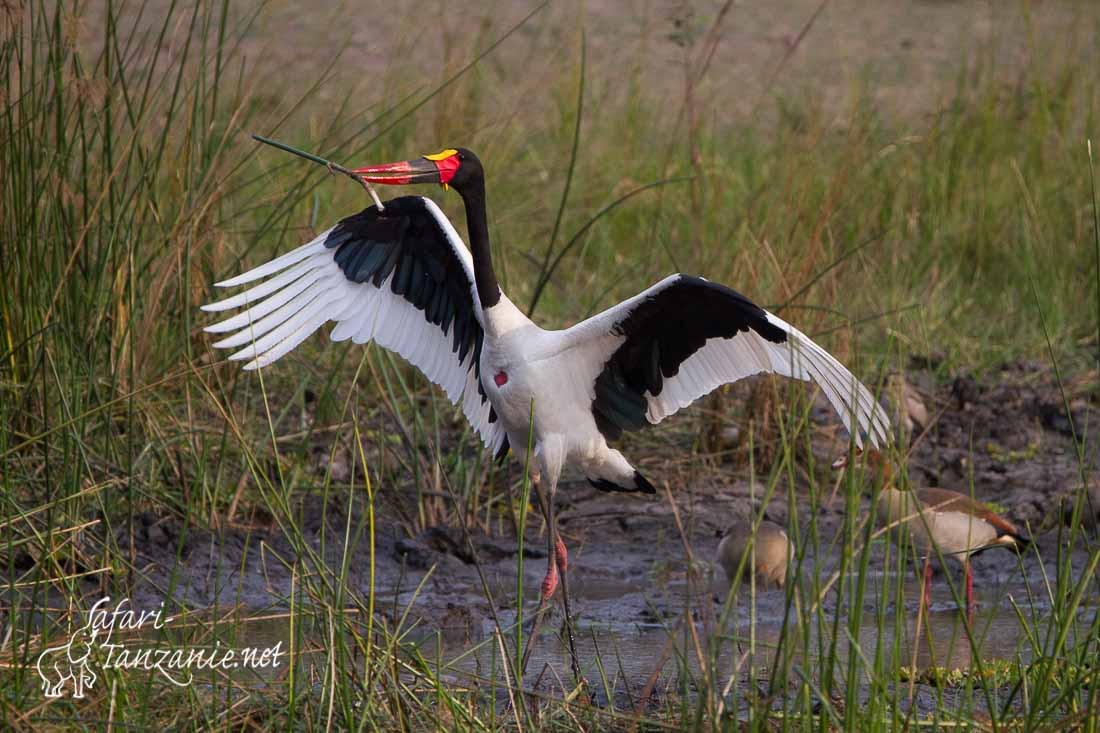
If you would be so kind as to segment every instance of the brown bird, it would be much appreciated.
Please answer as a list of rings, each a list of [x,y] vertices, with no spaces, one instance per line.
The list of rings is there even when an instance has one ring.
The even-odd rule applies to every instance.
[[[924,598],[927,603],[931,589],[931,556],[938,550],[943,556],[952,558],[962,565],[965,577],[967,609],[972,610],[975,605],[970,557],[991,548],[1004,547],[1019,551],[1032,542],[1013,523],[968,496],[952,490],[931,487],[911,490],[898,489],[893,483],[891,463],[877,450],[867,451],[867,463],[882,474],[882,488],[876,509],[881,521],[907,528],[912,541],[924,559]],[[834,468],[844,468],[849,464],[846,456],[833,463]]]
[[[790,560],[794,553],[794,548],[786,533],[779,525],[767,520],[761,521],[754,537],[752,521],[736,520],[729,527],[718,548],[718,559],[728,579],[732,583],[747,553],[752,551],[755,555],[744,562],[748,568],[755,561],[754,569],[758,579],[765,587],[781,587],[785,584]],[[751,539],[754,547],[750,549]]]

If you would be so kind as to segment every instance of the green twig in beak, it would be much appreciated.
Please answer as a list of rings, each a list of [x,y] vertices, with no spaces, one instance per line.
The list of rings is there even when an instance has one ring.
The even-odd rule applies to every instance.
[[[384,211],[384,206],[372,185],[358,174],[351,170],[341,165],[315,155],[263,136],[253,134],[252,137],[257,141],[277,148],[324,166],[332,173],[341,173],[360,183],[367,191],[374,202],[379,212]]]

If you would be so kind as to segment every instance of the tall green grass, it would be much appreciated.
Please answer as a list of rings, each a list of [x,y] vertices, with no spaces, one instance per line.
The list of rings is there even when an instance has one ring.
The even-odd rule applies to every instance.
[[[553,82],[528,110],[509,94],[523,72],[471,60],[508,51],[507,28],[479,31],[469,53],[436,77],[407,79],[398,68],[377,75],[370,95],[322,93],[348,58],[335,48],[321,76],[304,80],[256,69],[244,51],[264,12],[227,3],[106,4],[99,16],[78,5],[35,3],[3,11],[0,224],[0,560],[5,587],[0,609],[0,705],[10,725],[259,728],[734,728],[742,718],[753,728],[886,730],[918,726],[906,664],[904,588],[912,557],[859,517],[861,487],[850,474],[841,496],[850,509],[839,537],[824,537],[814,522],[794,528],[802,580],[787,592],[791,612],[776,650],[743,638],[732,610],[753,594],[737,584],[697,645],[682,620],[668,627],[682,694],[650,708],[590,705],[516,684],[511,643],[523,637],[504,619],[474,653],[486,661],[477,680],[460,673],[415,641],[415,613],[374,592],[374,546],[382,514],[410,533],[441,523],[493,534],[512,534],[529,520],[522,471],[495,467],[457,416],[411,369],[381,351],[334,347],[319,337],[256,379],[216,360],[203,334],[198,305],[211,299],[210,282],[287,247],[364,203],[358,191],[311,168],[254,147],[248,132],[272,133],[338,160],[396,160],[457,143],[477,149],[486,164],[497,261],[510,296],[550,325],[566,324],[625,298],[673,270],[702,273],[769,304],[860,366],[869,382],[911,353],[944,352],[944,368],[983,368],[1025,354],[1076,365],[1096,341],[1096,276],[1088,270],[1095,218],[1084,139],[1096,129],[1097,81],[1082,65],[1035,69],[1010,87],[980,62],[965,70],[947,104],[917,124],[891,120],[863,96],[839,124],[811,99],[782,99],[752,121],[713,121],[690,90],[670,109],[629,78],[625,98],[595,105],[615,82],[586,65],[580,33],[570,64],[549,60],[538,71]],[[234,644],[250,634],[246,617],[269,615],[292,651],[289,670],[262,684],[216,673],[186,689],[134,672],[106,672],[85,700],[44,703],[33,664],[39,650],[62,639],[95,597],[125,594],[143,571],[133,550],[148,512],[197,531],[233,528],[295,579],[290,594],[273,593],[271,609],[183,610],[175,644]],[[1028,644],[1000,676],[967,676],[959,694],[937,696],[933,722],[946,726],[987,708],[993,726],[1045,727],[1067,720],[1096,727],[1096,620],[1079,611],[1094,599],[1097,550],[1091,543],[1086,574],[1074,576],[1068,555],[1055,559],[1059,574],[1018,607]],[[832,491],[799,466],[809,453],[806,411],[784,412],[772,464],[750,468],[765,492],[815,510]],[[327,527],[315,548],[300,523],[305,499],[322,504]],[[368,591],[350,584],[352,549],[366,546],[370,560]],[[268,523],[286,537],[292,552],[282,557],[250,532]],[[585,670],[612,691],[614,660],[600,653]],[[894,580],[874,580],[868,568],[884,552]],[[693,73],[713,73],[700,51]],[[1084,542],[1076,518],[1066,542]]]

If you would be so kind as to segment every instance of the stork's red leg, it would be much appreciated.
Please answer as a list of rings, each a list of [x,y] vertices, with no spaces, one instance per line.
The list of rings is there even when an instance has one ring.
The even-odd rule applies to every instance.
[[[541,586],[541,601],[544,603],[550,600],[554,594],[559,584],[559,573],[558,573],[556,560],[553,556],[548,559],[547,571]]]
[[[566,571],[568,564],[568,555],[567,550],[559,534],[556,540],[551,546],[551,551],[546,574],[542,583],[541,599],[544,603],[551,599],[559,584],[559,579]]]
[[[535,613],[531,632],[527,640],[521,662],[520,675],[524,675],[534,642],[539,631],[545,606],[559,586],[561,588],[568,644],[573,675],[579,685],[581,678],[569,603],[566,579],[566,572],[568,565],[568,555],[565,545],[557,531],[553,502],[555,497],[553,490],[544,495],[539,482],[534,482],[548,528],[548,568],[542,584],[539,603]]]
[[[555,540],[552,560],[557,566],[561,590],[567,638],[574,681],[579,685],[582,679],[578,660],[568,592],[568,585],[566,575],[568,560],[565,546],[556,530],[556,520],[553,503],[553,492],[550,493],[549,501],[550,528]]]
[[[540,481],[533,481],[540,507],[546,520],[548,545],[547,549],[548,565],[545,577],[542,582],[540,595],[538,604],[534,613],[531,631],[527,638],[521,660],[520,679],[525,674],[529,659],[536,639],[539,633],[546,605],[553,595],[559,583],[559,576],[557,558],[557,545],[560,539],[555,540],[556,534],[551,530],[550,516],[547,510],[547,497],[543,495]]]
[[[556,564],[563,576],[566,571],[568,566],[568,553],[565,545],[559,534],[557,537],[555,545],[555,552]]]

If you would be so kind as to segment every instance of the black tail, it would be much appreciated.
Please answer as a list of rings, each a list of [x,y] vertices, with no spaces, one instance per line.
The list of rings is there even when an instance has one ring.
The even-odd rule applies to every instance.
[[[999,548],[1007,548],[1017,552],[1021,552],[1027,549],[1034,540],[1024,535],[1011,532],[1005,532],[990,543],[975,549],[968,552],[969,556],[976,556],[985,552],[990,549]]]
[[[588,479],[590,484],[601,491],[610,492],[637,492],[651,494],[655,494],[657,489],[639,472],[635,470],[633,477],[634,486],[630,487],[625,486],[603,479]]]

